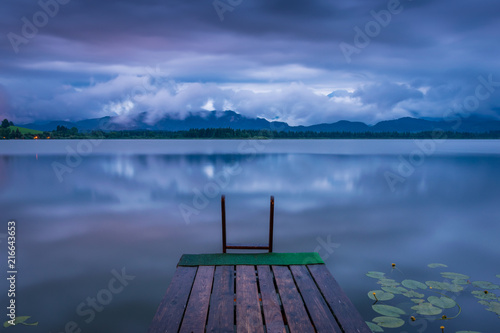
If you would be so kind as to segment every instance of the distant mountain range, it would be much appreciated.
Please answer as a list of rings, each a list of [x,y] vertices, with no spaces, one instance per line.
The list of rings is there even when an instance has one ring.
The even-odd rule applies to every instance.
[[[480,118],[473,118],[461,119],[460,124],[456,121],[429,120],[406,117],[393,120],[383,121],[371,126],[361,122],[353,122],[344,120],[333,123],[325,123],[307,126],[291,126],[284,122],[271,121],[261,118],[249,118],[232,111],[202,111],[188,115],[182,119],[167,116],[152,124],[146,122],[147,113],[143,113],[124,122],[117,117],[108,117],[88,119],[75,122],[59,121],[54,121],[42,123],[38,122],[20,125],[34,130],[49,131],[55,130],[58,126],[75,127],[82,132],[94,130],[152,130],[175,131],[206,128],[225,128],[258,130],[267,129],[281,131],[348,132],[414,132],[431,131],[435,129],[441,129],[447,131],[470,132],[479,132],[500,131],[500,120],[487,120]]]

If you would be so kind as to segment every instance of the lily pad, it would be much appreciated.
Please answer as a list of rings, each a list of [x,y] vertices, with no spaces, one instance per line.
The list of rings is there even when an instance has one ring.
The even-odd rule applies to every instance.
[[[32,323],[26,323],[26,319],[27,320],[32,317],[30,316],[18,316],[15,318],[14,325],[21,324],[29,326],[34,326],[38,325],[38,322]],[[5,327],[13,326],[8,322],[10,321],[5,321],[3,325]]]
[[[448,267],[447,265],[439,263],[432,263],[427,265],[429,266],[427,267],[433,268],[444,267]]]
[[[394,298],[394,294],[380,290],[373,290],[369,292],[368,293],[368,297],[373,300],[385,301]],[[376,299],[374,295],[372,294],[375,293],[376,297]]]
[[[456,302],[452,299],[448,297],[443,297],[431,296],[426,299],[433,305],[442,308],[452,308],[456,306]]]
[[[403,295],[409,298],[421,298],[425,296],[426,295],[417,292],[413,290],[410,290],[410,291],[403,293]]]
[[[384,332],[384,330],[378,325],[371,322],[366,322],[367,326],[371,329],[372,332]]]
[[[452,284],[444,282],[432,281],[426,281],[425,283],[431,288],[441,290],[445,290],[453,292],[459,292],[463,290],[463,289],[464,288],[459,285]]]
[[[483,291],[472,291],[471,294],[475,297],[482,300],[496,300],[497,298],[495,294],[493,293],[486,293]]]
[[[399,308],[393,306],[380,304],[374,304],[373,306],[372,304],[372,309],[376,312],[385,316],[396,317],[400,317],[400,315],[403,315],[407,313],[403,310]]]
[[[479,301],[483,303],[480,303],[488,306],[485,310],[493,312],[500,316],[500,304],[499,302],[491,301],[493,302]],[[487,305],[484,303],[488,303]]]
[[[426,303],[424,302],[410,308],[414,310],[419,314],[424,315],[437,315],[441,313],[443,309],[434,306],[430,303]]]
[[[417,304],[423,303],[425,300],[423,299],[417,298],[419,299],[411,299],[411,301]]]
[[[385,278],[385,273],[376,271],[368,271],[370,272],[366,273],[366,276],[377,279],[381,279]]]
[[[424,283],[414,280],[407,279],[402,281],[402,285],[407,288],[412,289],[427,289],[427,285],[424,284]]]
[[[395,294],[402,294],[406,292],[408,292],[408,290],[402,287],[387,287],[385,286],[381,288],[381,289],[387,292]]]
[[[495,276],[498,278],[500,278],[500,274],[499,274]]]
[[[399,318],[384,316],[380,316],[382,317],[375,317],[372,321],[382,327],[391,328],[395,328],[403,326],[405,322],[401,319]]]
[[[377,280],[377,284],[381,284],[380,285],[393,287],[394,286],[399,286],[400,284],[400,283],[392,279],[382,278],[381,280],[380,278],[378,282]]]
[[[452,284],[459,285],[465,285],[471,283],[467,280],[463,279],[454,279],[453,281],[452,279]]]
[[[488,290],[495,289],[500,289],[500,286],[497,285],[487,281],[475,281],[471,283],[476,287],[483,289],[490,289]]]
[[[447,278],[453,280],[458,279],[462,279],[466,280],[470,278],[469,276],[462,274],[458,273],[446,272],[442,272],[441,275],[445,278]]]

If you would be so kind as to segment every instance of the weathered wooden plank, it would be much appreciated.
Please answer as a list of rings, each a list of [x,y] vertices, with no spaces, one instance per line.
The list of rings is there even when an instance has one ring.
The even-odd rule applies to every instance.
[[[257,267],[259,284],[264,314],[266,330],[267,333],[285,333],[286,331],[276,290],[274,285],[272,273],[269,266],[259,265]]]
[[[205,326],[208,312],[215,266],[200,266],[198,269],[191,293],[181,326],[180,333],[205,333]]]
[[[303,303],[300,295],[296,288],[295,284],[289,269],[287,266],[272,266],[276,282],[288,325],[289,329],[291,333],[302,333],[315,332]]]
[[[338,284],[325,265],[307,265],[309,270],[316,283],[330,307],[333,311],[340,326],[345,333],[371,333],[371,331],[366,324],[357,310]]]
[[[178,332],[191,289],[197,269],[197,267],[178,267],[164,297],[161,302],[149,328],[148,333],[155,333]]]
[[[215,270],[211,299],[206,332],[229,333],[234,333],[234,266],[217,266]]]
[[[246,265],[238,265],[236,268],[236,324],[238,333],[264,333],[263,324],[260,305],[254,266]]]
[[[303,299],[307,309],[312,319],[313,325],[318,333],[342,333],[331,311],[317,287],[306,266],[302,265],[291,265],[290,269],[293,275],[299,291]]]

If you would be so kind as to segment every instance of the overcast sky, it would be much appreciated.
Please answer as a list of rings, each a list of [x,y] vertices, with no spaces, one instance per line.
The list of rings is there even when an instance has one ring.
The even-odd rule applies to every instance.
[[[4,0],[0,6],[0,115],[19,123],[46,120],[77,120],[111,115],[130,116],[147,111],[152,122],[168,113],[182,116],[200,110],[233,110],[247,116],[286,121],[293,125],[332,122],[343,119],[369,123],[406,116],[444,118],[452,112],[499,117],[500,110],[500,2],[496,0],[352,0],[346,1],[322,0],[149,0],[141,1],[65,0]]]

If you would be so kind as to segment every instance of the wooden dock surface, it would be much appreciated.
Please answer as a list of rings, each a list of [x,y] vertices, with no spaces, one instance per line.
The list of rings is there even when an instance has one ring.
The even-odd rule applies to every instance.
[[[264,265],[204,266],[185,267],[179,266],[150,326],[148,333],[180,332],[185,333],[218,332],[263,332],[299,333],[315,332],[342,333],[372,333],[365,322],[324,264],[290,265],[286,266]]]

